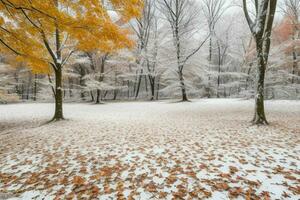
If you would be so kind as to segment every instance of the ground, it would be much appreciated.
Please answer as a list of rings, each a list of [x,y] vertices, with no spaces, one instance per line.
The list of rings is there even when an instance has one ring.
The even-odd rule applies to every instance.
[[[231,100],[204,99],[185,103],[153,102],[108,103],[99,105],[87,104],[64,104],[66,121],[45,124],[53,112],[53,104],[26,104],[0,105],[0,198],[19,199],[87,199],[215,199],[300,199],[300,101],[266,101],[267,116],[270,122],[270,126],[252,126],[249,122],[253,113],[254,101],[237,99]]]

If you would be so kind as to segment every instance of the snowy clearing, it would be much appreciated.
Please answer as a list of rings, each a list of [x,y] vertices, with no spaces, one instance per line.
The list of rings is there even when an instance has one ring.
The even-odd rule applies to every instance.
[[[53,111],[53,104],[17,104],[0,106],[0,198],[19,199],[95,199],[216,199],[244,199],[248,197],[252,199],[300,199],[300,101],[266,101],[267,116],[271,124],[266,127],[251,126],[249,122],[253,111],[253,101],[245,100],[206,99],[186,103],[152,102],[109,103],[104,105],[84,104],[64,104],[66,121],[42,125],[50,118]]]

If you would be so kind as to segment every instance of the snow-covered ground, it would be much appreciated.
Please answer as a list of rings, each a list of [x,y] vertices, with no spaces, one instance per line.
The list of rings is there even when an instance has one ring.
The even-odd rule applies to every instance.
[[[17,104],[0,106],[0,198],[23,199],[91,199],[214,199],[300,199],[300,101],[266,101],[267,116],[271,124],[265,127],[252,126],[249,122],[253,111],[253,101],[243,100],[206,99],[186,103],[152,102],[110,103],[104,105],[82,104],[68,104],[64,106],[66,121],[48,124],[43,124],[52,117],[53,104]]]

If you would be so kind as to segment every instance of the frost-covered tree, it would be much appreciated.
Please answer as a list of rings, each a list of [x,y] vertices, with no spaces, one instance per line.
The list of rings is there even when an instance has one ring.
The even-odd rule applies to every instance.
[[[203,10],[207,23],[210,34],[209,43],[209,54],[208,58],[210,62],[212,59],[213,43],[213,39],[216,37],[215,32],[216,25],[228,7],[227,8],[226,2],[228,3],[227,1],[223,0],[204,0],[202,3]]]
[[[172,34],[172,42],[174,46],[176,64],[177,66],[177,72],[179,80],[182,97],[182,101],[188,101],[187,93],[183,70],[187,62],[194,55],[199,51],[208,38],[208,37],[202,41],[195,47],[195,45],[192,45],[193,49],[189,48],[186,44],[187,44],[189,40],[193,40],[195,36],[198,31],[196,24],[199,16],[199,10],[195,1],[191,0],[164,0],[159,2],[160,10],[169,24]]]
[[[265,113],[264,104],[264,87],[265,75],[267,67],[270,49],[271,43],[271,37],[274,18],[277,4],[277,0],[260,0],[262,1],[254,0],[255,8],[255,19],[253,20],[250,15],[247,5],[247,0],[243,0],[243,8],[245,15],[246,19],[252,34],[255,39],[256,46],[257,60],[257,80],[255,102],[255,112],[253,120],[253,123],[258,124],[268,124]]]
[[[296,83],[300,83],[299,80],[300,80],[298,76],[300,76],[299,63],[300,41],[300,0],[284,0],[281,4],[281,10],[283,13],[285,17],[285,19],[282,25],[281,30],[281,35],[285,41],[283,42],[287,43],[287,48],[285,49],[285,53],[288,57],[292,57],[292,79],[291,77],[292,84]]]
[[[151,87],[151,92],[153,89],[153,83],[152,85],[153,79],[149,70],[149,58],[149,41],[152,34],[155,34],[155,27],[157,18],[155,17],[156,11],[155,0],[145,0],[142,15],[141,17],[135,19],[132,23],[132,29],[133,29],[135,33],[137,38],[136,61],[137,68],[136,71],[136,81],[134,89],[135,94],[135,98],[137,98],[139,94],[141,86],[142,81],[143,77],[146,85],[147,83],[147,77],[149,77],[149,79]]]

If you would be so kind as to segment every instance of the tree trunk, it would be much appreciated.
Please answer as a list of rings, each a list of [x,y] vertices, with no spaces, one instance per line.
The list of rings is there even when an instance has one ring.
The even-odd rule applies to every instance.
[[[182,71],[179,71],[179,76],[181,89],[182,95],[182,101],[188,101],[187,95],[186,92],[186,87],[184,81],[184,79]]]
[[[103,56],[101,60],[100,74],[99,81],[101,84],[104,80],[104,76],[105,66],[105,62],[107,58],[108,54],[107,54]],[[97,89],[97,91],[96,104],[99,104],[100,103],[101,91],[100,89]]]
[[[160,77],[157,78],[157,83],[156,96],[156,100],[159,100],[159,96],[160,84]]]
[[[148,84],[147,77],[148,76],[144,75],[145,84],[145,88],[147,95],[148,93]]]
[[[212,36],[210,36],[209,41],[209,61],[211,64],[212,58]],[[212,31],[211,30],[211,32],[212,32]]]
[[[90,91],[91,99],[92,102],[94,102],[94,98],[93,91]]]
[[[85,80],[83,78],[85,75],[85,71],[83,67],[79,64],[79,74],[80,72],[79,84],[81,89],[80,94],[81,99],[84,100],[85,100],[85,92],[83,88],[85,85]]]
[[[152,81],[151,86],[151,101],[154,100],[155,92],[155,77]]]
[[[297,53],[294,49],[293,54],[293,67],[292,72],[293,76],[292,79],[292,83],[293,85],[296,81],[295,82],[295,77],[294,76],[296,75],[297,65]]]
[[[255,110],[254,117],[252,121],[255,124],[261,125],[265,124],[269,124],[268,123],[266,119],[264,107],[264,84],[265,76],[266,66],[263,55],[262,51],[262,47],[257,43],[258,54],[257,57],[257,83],[256,87],[255,106]]]
[[[265,114],[264,107],[264,81],[266,69],[268,63],[268,59],[269,55],[271,42],[270,38],[272,33],[272,28],[276,11],[277,4],[277,0],[269,0],[261,1],[259,5],[257,0],[256,3],[256,19],[252,20],[249,14],[247,6],[247,0],[243,0],[243,8],[246,19],[252,34],[256,41],[257,63],[257,80],[255,102],[255,112],[253,120],[253,124],[268,124]]]
[[[37,81],[38,77],[37,76],[39,75],[35,74],[34,77],[34,89],[33,94],[34,92],[33,97],[33,101],[36,101],[37,99]]]
[[[53,65],[55,74],[55,111],[54,116],[51,121],[59,121],[64,119],[63,114],[63,97],[62,78],[62,56],[60,38],[60,33],[57,23],[56,25],[55,33],[56,49],[56,57],[54,61],[55,61]],[[50,49],[48,42],[46,46],[49,52],[53,52]],[[56,6],[58,7],[58,1],[55,1]]]
[[[97,89],[96,103],[97,104],[101,103],[100,102],[100,94],[101,94],[99,89]]]
[[[154,100],[155,92],[155,77],[153,77],[150,75],[148,76],[149,80],[151,93],[151,97],[150,100],[153,101]]]
[[[114,93],[113,100],[116,100],[117,99],[118,91],[119,90],[114,90]]]
[[[22,100],[26,99],[25,98],[25,93],[24,95],[25,89],[25,84],[26,83],[22,82],[21,92],[22,96]]]
[[[141,75],[143,73],[143,69],[141,69],[141,74],[140,73],[139,75],[138,82],[136,88],[135,100],[136,98],[137,100],[138,94],[139,96],[140,87],[142,79],[142,75]]]
[[[63,105],[62,107],[63,102],[63,98],[62,81],[62,70],[60,66],[55,70],[55,113],[53,118],[52,121],[59,121],[64,119],[63,114]]]
[[[33,74],[29,73],[29,78],[26,90],[26,99],[29,100],[30,94],[32,87],[31,88],[32,84],[32,75]]]
[[[129,100],[130,98],[130,81],[128,79],[127,83],[128,89],[127,94]]]
[[[217,42],[218,46],[218,69],[217,84],[217,98],[220,98],[219,92],[220,80],[221,66],[222,62],[221,64],[221,49],[219,43],[220,42]]]
[[[71,78],[69,78],[69,97],[72,98],[73,96],[73,91],[72,93],[73,85],[73,79]]]

